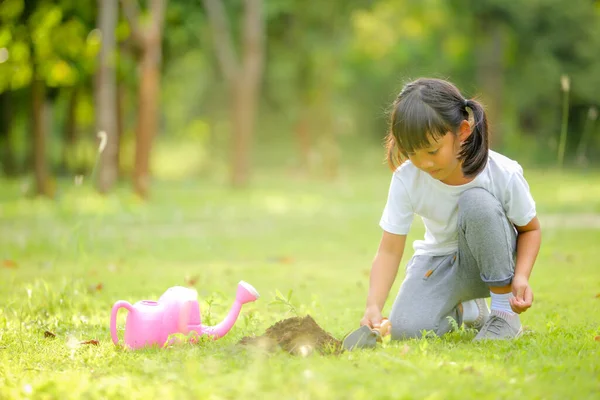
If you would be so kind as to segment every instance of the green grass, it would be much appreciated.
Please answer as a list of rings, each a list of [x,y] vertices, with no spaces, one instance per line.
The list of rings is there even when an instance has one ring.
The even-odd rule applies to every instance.
[[[299,315],[309,314],[326,330],[339,339],[356,326],[363,313],[370,264],[381,234],[378,224],[390,177],[383,167],[364,169],[346,167],[336,183],[287,177],[285,172],[258,175],[252,189],[233,192],[215,180],[155,184],[151,203],[140,203],[124,186],[105,199],[69,182],[61,181],[58,200],[24,199],[20,193],[22,181],[0,181],[0,259],[6,260],[0,268],[0,398],[179,398],[212,399],[258,398],[262,399],[483,398],[598,398],[600,394],[600,342],[593,340],[600,332],[600,229],[596,220],[600,211],[600,174],[527,170],[544,228],[542,249],[531,280],[535,296],[534,307],[521,317],[528,333],[518,341],[484,344],[471,342],[473,334],[462,330],[441,338],[384,343],[378,350],[301,358],[283,353],[269,355],[235,345],[244,335],[259,335],[277,321],[292,316],[290,309],[272,304],[276,290],[292,294],[292,301]],[[246,305],[232,332],[215,342],[130,352],[117,349],[110,340],[109,313],[114,301],[158,298],[167,287],[185,284],[192,276],[202,301],[203,322],[216,323],[226,314],[240,279],[252,283],[262,295],[258,302]],[[560,212],[564,221],[586,212],[587,218],[563,228],[552,215]],[[398,290],[406,261],[412,253],[409,247],[392,293]],[[422,226],[416,222],[410,240],[423,235]],[[100,345],[78,345],[78,341],[98,338]],[[44,331],[52,331],[57,337],[45,338]],[[126,316],[120,313],[121,328]]]

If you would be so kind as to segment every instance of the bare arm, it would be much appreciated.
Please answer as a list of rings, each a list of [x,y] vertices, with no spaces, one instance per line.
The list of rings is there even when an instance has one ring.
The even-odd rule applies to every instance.
[[[515,226],[518,232],[517,243],[517,256],[515,270],[515,275],[512,282],[512,290],[515,297],[510,300],[513,311],[520,313],[525,311],[532,305],[533,299],[533,293],[529,284],[529,278],[540,248],[541,242],[541,232],[539,220],[536,216],[526,226]]]
[[[527,225],[521,227],[519,226],[515,226],[518,232],[517,243],[517,255],[515,271],[515,276],[521,276],[529,279],[531,272],[539,251],[541,243],[541,233],[540,224],[538,218],[534,217]]]
[[[381,320],[381,312],[396,277],[401,259],[403,254],[406,241],[406,235],[397,235],[386,232],[384,232],[377,252],[372,264],[369,291],[367,299],[367,308],[365,315],[361,321],[361,325],[367,324],[373,326],[377,326]]]

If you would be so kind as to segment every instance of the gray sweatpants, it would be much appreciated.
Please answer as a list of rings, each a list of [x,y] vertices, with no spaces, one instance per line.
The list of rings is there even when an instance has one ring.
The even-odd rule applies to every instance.
[[[452,317],[460,326],[462,322],[462,315],[457,308],[460,303],[468,300],[490,296],[489,286],[501,287],[510,284],[514,275],[516,255],[516,230],[507,218],[501,204],[492,194],[481,188],[473,188],[461,193],[458,204],[458,251],[454,254],[439,256],[415,255],[406,266],[406,275],[394,303],[389,317],[392,328],[392,340],[414,337],[420,337],[423,330],[432,331],[441,336],[452,329],[447,317]]]

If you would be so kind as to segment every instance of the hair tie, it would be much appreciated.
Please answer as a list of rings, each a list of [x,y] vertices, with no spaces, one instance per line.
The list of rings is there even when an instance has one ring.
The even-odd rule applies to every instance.
[[[464,99],[464,103],[463,101],[464,107],[468,107],[468,103],[469,101],[468,99]]]

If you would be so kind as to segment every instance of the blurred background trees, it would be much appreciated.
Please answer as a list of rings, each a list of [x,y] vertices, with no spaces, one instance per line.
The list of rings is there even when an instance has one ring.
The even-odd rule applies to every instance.
[[[31,179],[30,192],[53,196],[61,179],[79,175],[92,180],[101,193],[110,192],[118,181],[129,182],[142,198],[151,194],[151,179],[203,179],[214,175],[235,186],[249,185],[254,168],[289,170],[309,176],[336,178],[344,155],[360,153],[364,148],[379,146],[385,133],[387,108],[405,81],[421,76],[443,77],[456,83],[468,97],[479,96],[487,106],[493,129],[493,148],[529,164],[556,165],[565,97],[567,105],[565,165],[591,167],[600,157],[600,143],[597,120],[600,103],[600,1],[532,0],[525,2],[458,0],[328,0],[99,0],[93,3],[74,0],[3,0],[0,4],[0,171],[11,179]],[[107,142],[100,158],[98,131],[105,132]],[[561,77],[568,77],[568,90],[561,89]]]

